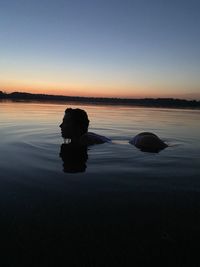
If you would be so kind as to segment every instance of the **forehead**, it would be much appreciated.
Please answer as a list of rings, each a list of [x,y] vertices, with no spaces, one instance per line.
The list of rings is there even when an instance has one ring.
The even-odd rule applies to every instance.
[[[71,114],[67,113],[66,113],[63,118],[63,121],[66,122],[73,120],[72,119],[72,118]]]
[[[67,113],[65,113],[64,118],[65,119],[71,119],[72,118],[71,114]]]

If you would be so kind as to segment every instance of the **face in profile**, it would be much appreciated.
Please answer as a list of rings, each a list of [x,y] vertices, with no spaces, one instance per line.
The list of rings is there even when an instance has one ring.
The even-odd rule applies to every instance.
[[[63,121],[60,125],[61,130],[61,134],[63,138],[69,139],[73,138],[74,134],[74,127],[72,119],[70,114],[65,114],[64,119],[63,117]]]
[[[71,141],[73,141],[77,140],[83,135],[86,133],[87,133],[89,122],[87,114],[84,110],[68,108],[68,109],[65,110],[65,114],[63,120],[63,121],[60,125],[62,137],[66,139],[71,139]]]

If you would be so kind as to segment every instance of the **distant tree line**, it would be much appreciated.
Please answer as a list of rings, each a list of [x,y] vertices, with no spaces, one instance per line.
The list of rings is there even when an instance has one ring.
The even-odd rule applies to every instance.
[[[128,105],[154,107],[188,108],[194,108],[199,109],[200,107],[200,101],[194,100],[189,100],[169,98],[149,98],[135,99],[131,99],[125,98],[127,99],[119,98],[112,98],[90,97],[68,96],[57,95],[37,94],[28,93],[24,92],[18,92],[6,93],[2,91],[0,91],[0,99],[9,99],[17,101],[26,101],[30,100],[45,101],[58,101],[75,102],[103,104]]]

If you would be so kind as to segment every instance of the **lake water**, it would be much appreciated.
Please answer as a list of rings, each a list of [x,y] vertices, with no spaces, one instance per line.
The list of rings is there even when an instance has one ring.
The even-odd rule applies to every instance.
[[[133,107],[90,105],[62,103],[63,104],[42,103],[0,102],[0,202],[1,240],[5,253],[9,253],[4,266],[60,266],[59,261],[64,262],[63,266],[148,266],[153,262],[157,261],[163,266],[200,266],[200,261],[198,261],[200,228],[200,110],[165,109]],[[93,146],[84,152],[82,172],[68,173],[68,160],[73,166],[73,161],[81,161],[80,154],[71,159],[68,154],[64,162],[60,155],[62,140],[59,127],[63,117],[64,111],[68,107],[78,107],[86,110],[90,120],[90,131],[112,138],[112,143]],[[134,136],[141,131],[150,131],[155,133],[170,146],[158,154],[142,152],[127,142]]]

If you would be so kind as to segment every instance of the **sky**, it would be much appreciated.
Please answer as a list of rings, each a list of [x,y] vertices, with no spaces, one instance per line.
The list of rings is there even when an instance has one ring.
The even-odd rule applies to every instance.
[[[134,98],[145,97],[174,97],[200,100],[200,0],[88,0],[0,0],[0,90],[7,92],[19,91],[35,93],[55,94],[81,96]]]

